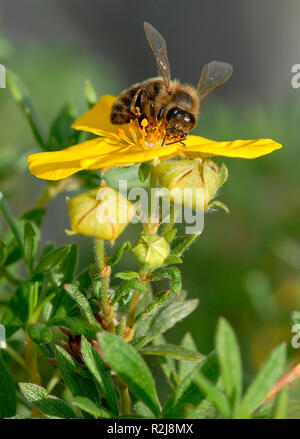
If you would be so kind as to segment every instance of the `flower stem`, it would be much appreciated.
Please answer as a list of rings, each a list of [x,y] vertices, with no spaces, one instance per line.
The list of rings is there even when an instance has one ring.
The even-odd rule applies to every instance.
[[[100,270],[101,286],[101,304],[104,316],[107,322],[109,331],[115,333],[115,327],[113,323],[114,313],[113,307],[111,305],[108,296],[109,283],[110,281],[111,267],[106,265],[105,256],[104,241],[100,239],[96,239],[95,246],[96,259]]]
[[[136,291],[133,296],[130,303],[127,319],[127,326],[132,327],[133,327],[135,320],[135,315],[136,309],[140,295],[140,292]]]
[[[174,203],[171,203],[170,206],[170,215],[169,222],[166,223],[162,231],[161,235],[164,236],[169,232],[171,231],[174,225],[175,220],[176,218],[175,207]]]
[[[119,385],[120,397],[120,404],[121,414],[124,415],[129,415],[130,413],[131,404],[130,397],[128,389],[128,387],[118,376],[116,377]]]

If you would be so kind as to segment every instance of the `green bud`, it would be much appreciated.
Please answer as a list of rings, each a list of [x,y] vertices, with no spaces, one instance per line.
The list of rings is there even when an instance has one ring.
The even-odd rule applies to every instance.
[[[220,168],[212,162],[196,159],[192,160],[177,160],[158,164],[155,168],[156,175],[161,186],[169,188],[171,201],[178,204],[183,204],[188,207],[192,208],[196,208],[200,210],[207,210],[211,201],[216,195],[219,188],[224,184],[227,179],[228,174],[226,166],[223,163]],[[184,189],[190,189],[187,191]]]
[[[100,187],[89,192],[81,194],[71,199],[67,199],[68,210],[72,231],[68,233],[77,233],[101,239],[112,241],[116,239],[123,231],[128,223],[135,214],[134,209],[131,203],[119,193],[110,187]]]
[[[33,342],[34,341],[37,344],[42,345],[46,344],[50,342],[52,337],[52,332],[50,328],[45,325],[41,323],[37,323],[29,326],[28,331],[29,336]]]
[[[132,253],[135,258],[140,266],[146,269],[154,269],[162,266],[170,253],[169,246],[165,238],[155,235],[145,234],[141,234],[141,235],[137,242],[132,250]]]

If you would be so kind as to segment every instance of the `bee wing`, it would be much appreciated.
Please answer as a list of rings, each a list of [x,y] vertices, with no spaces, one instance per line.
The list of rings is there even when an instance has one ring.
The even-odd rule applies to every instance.
[[[209,63],[204,66],[201,73],[201,77],[198,84],[197,91],[201,102],[211,93],[216,89],[228,81],[232,74],[233,70],[233,65],[223,62],[214,61]]]
[[[156,59],[157,64],[159,73],[163,78],[166,87],[169,92],[170,90],[170,84],[171,78],[169,61],[167,51],[167,45],[165,40],[160,34],[152,25],[147,22],[144,22],[144,28],[146,36],[152,51]]]

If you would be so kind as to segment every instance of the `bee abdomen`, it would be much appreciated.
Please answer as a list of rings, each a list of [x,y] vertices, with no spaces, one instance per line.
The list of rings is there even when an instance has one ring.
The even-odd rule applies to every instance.
[[[131,112],[130,108],[131,106],[132,100],[135,95],[140,88],[140,84],[133,86],[127,90],[123,91],[116,101],[114,102],[111,113],[111,122],[114,124],[122,124],[129,123],[130,119],[134,119],[135,115]]]

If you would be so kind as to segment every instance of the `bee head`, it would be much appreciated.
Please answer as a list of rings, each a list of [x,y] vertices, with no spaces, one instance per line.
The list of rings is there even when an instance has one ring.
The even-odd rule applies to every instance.
[[[166,126],[167,136],[172,137],[184,136],[193,128],[195,124],[195,120],[194,116],[190,113],[178,107],[172,107],[168,112],[166,116]]]

